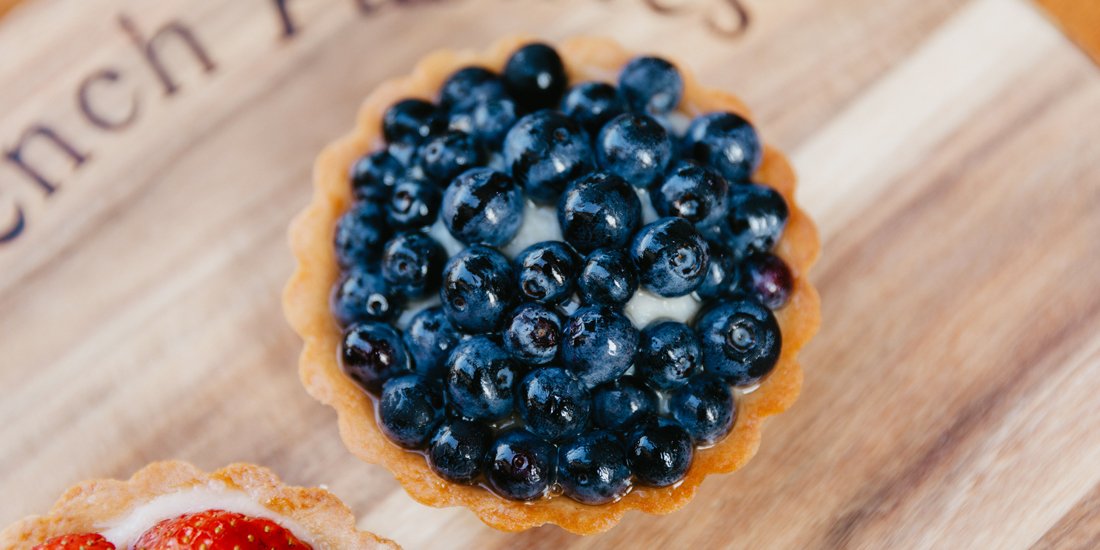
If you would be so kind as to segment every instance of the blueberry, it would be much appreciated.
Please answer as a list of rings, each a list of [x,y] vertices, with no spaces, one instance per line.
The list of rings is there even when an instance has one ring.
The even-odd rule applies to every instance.
[[[485,160],[485,153],[475,138],[469,134],[456,130],[450,130],[428,140],[422,147],[420,151],[420,162],[425,174],[440,185],[445,186],[455,177],[468,169],[483,164]]]
[[[396,330],[388,324],[376,322],[355,323],[345,330],[340,348],[341,364],[350,377],[370,392],[377,394],[383,382],[392,376],[409,371],[408,358],[400,337]]]
[[[720,375],[734,385],[746,385],[754,383],[770,373],[777,363],[780,354],[782,341],[779,325],[773,313],[763,305],[753,299],[745,298],[722,302],[704,312],[695,325],[702,344],[703,361],[706,371]]]
[[[483,67],[469,66],[460,69],[450,75],[440,89],[440,104],[445,110],[469,99],[491,99],[501,97],[505,95],[504,85],[496,73]]]
[[[334,287],[331,299],[331,310],[338,323],[343,327],[358,321],[389,321],[395,318],[406,301],[404,295],[388,285],[380,274],[359,269],[355,269],[345,273]]]
[[[707,300],[733,293],[739,288],[741,273],[736,253],[720,240],[707,239],[707,244],[709,255],[709,260],[707,270],[702,282],[695,292],[700,298]]]
[[[451,402],[463,417],[480,420],[496,420],[506,416],[512,412],[516,392],[515,387],[520,376],[519,367],[504,349],[485,336],[475,336],[459,343],[447,360],[447,392]]]
[[[545,241],[531,245],[520,252],[515,259],[519,292],[529,299],[544,303],[558,303],[572,296],[579,267],[580,259],[570,246],[558,241]]]
[[[581,299],[587,304],[622,305],[629,301],[638,287],[638,274],[628,255],[620,249],[604,248],[591,252],[585,259],[577,284]]]
[[[392,195],[388,204],[388,215],[390,223],[396,228],[411,229],[431,225],[438,216],[442,194],[439,188],[432,183],[416,179],[402,178],[394,187]]]
[[[479,99],[465,100],[451,109],[450,127],[467,133],[473,136],[482,147],[496,149],[500,147],[507,133],[515,123],[518,117],[517,108],[513,100],[505,98]]]
[[[690,293],[701,285],[706,275],[709,258],[707,243],[690,223],[681,218],[668,217],[660,219],[642,228],[635,237],[630,248],[630,255],[638,270],[641,283],[657,294],[666,297],[682,296]]]
[[[684,155],[717,170],[731,184],[741,183],[747,180],[758,167],[762,157],[761,144],[756,130],[744,118],[732,113],[717,112],[700,116],[692,121],[684,138]]]
[[[728,219],[728,226],[734,243],[738,250],[745,252],[766,252],[772,249],[780,238],[788,220],[789,210],[785,200],[782,195],[770,187],[755,184],[734,186],[731,190],[730,208]]]
[[[625,111],[625,106],[615,87],[609,84],[600,82],[584,82],[571,87],[563,99],[560,107],[562,112],[577,122],[594,137],[608,121]]]
[[[516,293],[514,287],[514,274],[510,261],[497,250],[485,246],[474,245],[463,250],[449,260],[444,269],[444,278],[440,293],[443,308],[454,325],[464,331],[473,333],[495,331],[516,302]]]
[[[523,117],[510,129],[505,138],[503,149],[504,162],[514,178],[522,185],[530,198],[541,205],[555,202],[568,183],[593,169],[594,165],[593,155],[588,136],[575,122],[560,113],[552,111],[539,111]]]
[[[585,383],[592,386],[618,378],[629,368],[633,361],[638,343],[638,332],[630,320],[616,310],[606,306],[587,306],[576,310],[566,323],[561,350],[561,355],[566,367],[574,372]]]
[[[452,482],[468,484],[476,480],[485,464],[485,456],[491,441],[491,434],[489,430],[478,423],[460,419],[452,419],[444,422],[437,430],[431,439],[427,455],[429,464],[433,471],[441,477]]]
[[[533,43],[521,47],[507,60],[503,72],[503,77],[507,91],[528,110],[532,110],[556,107],[568,82],[563,63],[559,55],[551,46],[540,43]]]
[[[598,505],[613,502],[625,495],[631,489],[631,472],[622,446],[616,437],[607,432],[598,431],[584,434],[559,448],[558,459],[558,481],[565,495],[583,504]]]
[[[347,268],[353,266],[368,267],[378,261],[381,255],[381,248],[390,235],[386,211],[375,202],[363,202],[355,205],[338,220],[335,228],[334,245],[337,261],[341,267]]]
[[[409,298],[419,298],[438,290],[443,266],[447,258],[445,249],[434,239],[426,234],[418,232],[408,232],[396,235],[385,246],[381,263],[382,274],[388,285],[396,289]]]
[[[725,179],[713,170],[690,161],[683,161],[669,172],[662,183],[654,189],[651,198],[655,210],[661,216],[672,216],[684,218],[698,227],[712,226],[725,219],[729,205],[729,186]]]
[[[781,308],[788,303],[793,284],[793,276],[787,264],[779,257],[769,253],[750,256],[746,261],[743,275],[745,289],[754,295],[762,304],[773,310]]]
[[[643,329],[640,335],[635,365],[638,375],[655,388],[669,389],[685,385],[691,377],[701,370],[702,354],[699,339],[692,329],[683,323],[671,321],[665,321],[652,324]]]
[[[676,422],[665,418],[650,417],[646,420],[639,421],[626,438],[625,445],[629,464],[638,481],[644,484],[659,487],[663,487],[675,484],[685,477],[693,459],[694,449],[690,434]]]
[[[529,303],[516,307],[504,329],[503,338],[504,346],[515,359],[524,363],[534,365],[546,364],[554,360],[557,356],[561,340],[562,324],[561,319],[555,311],[537,303]]]
[[[558,205],[558,219],[565,240],[581,253],[588,253],[600,247],[624,247],[641,224],[641,201],[629,184],[620,177],[596,171],[575,180],[567,188]]]
[[[727,383],[716,375],[706,374],[693,379],[685,386],[674,390],[669,400],[669,413],[692,437],[696,445],[710,445],[717,442],[728,434],[733,426],[735,414],[735,404],[733,395]]]
[[[555,447],[526,430],[514,430],[503,434],[491,445],[487,455],[486,478],[492,490],[501,496],[512,500],[529,501],[544,497],[554,480],[556,455]]]
[[[638,57],[629,62],[620,73],[619,82],[620,92],[629,108],[635,111],[651,114],[662,114],[674,110],[679,104],[683,94],[683,80],[675,66],[663,59],[655,57]]]
[[[624,376],[612,382],[599,386],[594,392],[592,416],[595,425],[605,429],[618,430],[648,416],[658,414],[658,395],[635,376]]]
[[[672,158],[673,151],[672,144],[665,130],[658,122],[647,116],[634,113],[627,113],[618,116],[606,124],[598,135],[595,146],[599,167],[624,179],[639,188],[647,188],[659,180],[667,168]]]
[[[392,144],[418,144],[443,129],[446,122],[445,118],[435,105],[429,102],[418,99],[405,99],[391,106],[384,114],[382,126],[386,141]]]
[[[522,381],[517,392],[517,409],[528,430],[537,435],[552,441],[579,434],[586,427],[591,407],[591,397],[588,391],[570,371],[554,367],[543,367],[530,372]]]
[[[505,174],[486,168],[475,168],[460,175],[448,186],[443,198],[442,220],[450,232],[455,238],[468,244],[483,243],[495,246],[501,246],[511,241],[522,224],[524,212],[523,193],[513,180]]]
[[[439,377],[445,370],[445,363],[451,352],[461,340],[462,336],[452,324],[440,306],[435,306],[420,310],[411,318],[403,336],[404,343],[417,372],[428,376]]]
[[[444,416],[444,406],[442,392],[437,384],[418,374],[408,374],[385,381],[378,407],[379,425],[384,434],[392,441],[403,447],[412,449],[423,448]]]
[[[405,170],[404,166],[386,150],[381,150],[363,156],[354,163],[350,171],[350,177],[354,195],[361,200],[370,200],[385,201],[389,196],[392,187],[403,174]]]

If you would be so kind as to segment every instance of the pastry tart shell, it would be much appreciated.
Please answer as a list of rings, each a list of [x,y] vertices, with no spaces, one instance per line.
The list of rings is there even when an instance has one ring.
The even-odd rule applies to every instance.
[[[776,312],[783,336],[781,356],[773,372],[755,390],[740,397],[734,429],[725,439],[709,448],[698,449],[686,478],[676,486],[661,488],[638,486],[617,502],[594,507],[561,496],[525,503],[506,500],[481,487],[449,483],[432,472],[421,454],[409,452],[388,441],[377,425],[372,399],[342,372],[337,360],[341,332],[329,308],[330,290],[340,275],[332,244],[336,221],[353,202],[348,170],[357,158],[384,145],[380,127],[384,110],[397,101],[409,97],[432,100],[446,77],[463,66],[480,65],[500,72],[509,55],[532,38],[515,37],[499,41],[485,52],[439,50],[422,58],[410,75],[383,82],[364,100],[353,131],[323,149],[314,166],[312,201],[290,225],[289,241],[298,266],[284,291],[283,304],[288,321],[305,342],[298,366],[302,383],[313,397],[337,410],[341,437],[350,451],[364,461],[385,466],[414,500],[435,507],[464,506],[488,525],[504,531],[518,531],[549,523],[579,534],[592,534],[610,529],[631,509],[661,515],[685,507],[708,474],[733,472],[748,462],[759,446],[763,420],[789,408],[801,390],[802,372],[796,355],[816,332],[820,322],[819,296],[806,277],[820,250],[816,227],[795,202],[796,177],[785,156],[767,145],[753,181],[776,188],[785,198],[791,210],[788,225],[775,251],[792,269],[794,283],[789,303]],[[567,40],[557,45],[571,82],[590,80],[614,81],[619,71],[634,55],[609,39],[582,37]],[[683,64],[676,63],[684,78],[684,98],[680,110],[691,116],[713,111],[731,111],[753,121],[743,102],[727,92],[703,88]]]
[[[0,548],[7,550],[27,550],[51,538],[68,534],[98,532],[106,525],[123,517],[134,509],[160,496],[212,485],[223,487],[231,491],[241,491],[272,512],[293,521],[300,528],[306,530],[318,550],[383,549],[400,548],[393,542],[356,529],[354,514],[340,500],[324,489],[286,486],[268,469],[248,464],[234,464],[208,474],[187,463],[175,461],[153,463],[139,471],[128,480],[92,480],[81,483],[67,490],[46,515],[28,517],[13,524],[0,533]]]

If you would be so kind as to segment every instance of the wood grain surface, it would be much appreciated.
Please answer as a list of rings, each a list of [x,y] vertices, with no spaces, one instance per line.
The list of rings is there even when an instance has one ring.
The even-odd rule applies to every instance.
[[[362,526],[413,548],[838,548],[1100,548],[1100,71],[1032,5],[1020,0],[744,0],[751,24],[734,38],[711,29],[735,16],[728,2],[690,0],[663,14],[641,0],[461,0],[427,3],[323,0],[285,2],[288,18],[265,0],[36,0],[13,10],[0,24],[0,231],[10,236],[0,247],[0,525],[45,509],[67,486],[89,477],[127,477],[150,460],[182,457],[208,469],[238,460],[265,464],[294,484],[326,484],[358,513]],[[406,72],[415,60],[436,47],[485,47],[494,37],[526,31],[552,39],[578,34],[609,34],[631,48],[682,58],[708,84],[738,93],[753,107],[767,140],[790,153],[802,179],[800,199],[822,229],[823,256],[813,276],[823,298],[823,330],[802,354],[806,382],[797,405],[768,424],[759,455],[741,472],[707,479],[692,505],[670,516],[629,515],[608,534],[583,539],[550,526],[515,535],[492,531],[463,509],[429,509],[409,500],[383,469],[358,462],[340,444],[333,412],[307,397],[296,377],[299,342],[283,321],[278,295],[291,270],[285,226],[308,199],[312,159],[324,144],[349,129],[359,100],[381,79]]]

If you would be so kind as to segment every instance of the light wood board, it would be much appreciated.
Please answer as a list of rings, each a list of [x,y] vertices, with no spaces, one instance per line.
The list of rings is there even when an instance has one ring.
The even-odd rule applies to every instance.
[[[471,0],[379,4],[362,14],[351,0],[288,1],[297,34],[286,38],[274,3],[261,0],[36,0],[17,7],[0,24],[0,144],[10,151],[26,130],[44,124],[86,159],[78,167],[40,136],[32,136],[22,159],[40,170],[52,193],[0,158],[0,233],[11,224],[17,204],[26,220],[22,234],[0,246],[0,525],[45,509],[70,484],[89,477],[127,477],[151,459],[183,458],[210,469],[238,460],[265,464],[295,484],[326,484],[356,511],[364,527],[413,548],[581,547],[698,548],[1096,548],[1100,542],[1100,71],[1032,5],[1021,0],[745,0],[752,24],[732,39],[708,30],[709,11],[729,23],[729,4],[707,0],[682,2],[678,13],[658,14],[640,0]],[[583,539],[550,526],[515,535],[491,531],[464,509],[429,509],[410,500],[383,469],[358,462],[340,444],[333,412],[308,398],[295,375],[299,342],[283,321],[278,295],[292,268],[285,225],[308,200],[312,157],[351,126],[358,102],[378,81],[407,71],[415,60],[436,47],[483,47],[497,37],[518,32],[554,38],[593,33],[615,37],[631,48],[682,58],[708,84],[738,93],[753,107],[766,139],[790,153],[803,181],[799,199],[819,223],[825,248],[813,277],[823,297],[823,331],[804,352],[805,386],[797,405],[768,424],[759,456],[737,474],[709,478],[688,508],[666,517],[631,515],[608,534]],[[210,72],[175,36],[157,52],[177,87],[170,95],[119,21],[144,38],[174,19],[188,26],[214,66]],[[81,87],[90,110],[101,129],[80,110]]]

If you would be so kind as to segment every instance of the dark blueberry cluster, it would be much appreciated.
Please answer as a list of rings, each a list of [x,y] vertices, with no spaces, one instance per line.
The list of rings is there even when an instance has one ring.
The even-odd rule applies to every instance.
[[[685,89],[675,66],[654,56],[634,59],[622,71],[617,84],[568,81],[566,68],[553,47],[535,43],[516,50],[500,73],[476,65],[456,71],[443,85],[435,102],[408,98],[389,107],[382,120],[386,146],[361,158],[350,170],[355,202],[335,226],[335,257],[344,271],[332,294],[332,311],[344,331],[339,360],[350,377],[375,397],[379,426],[395,444],[424,453],[433,472],[454,483],[480,483],[507,499],[532,500],[558,492],[587,505],[620,499],[634,484],[669,486],[685,478],[697,447],[715,444],[730,432],[736,419],[738,389],[757,383],[775,367],[783,337],[773,311],[786,305],[794,277],[773,250],[787,222],[788,208],[779,192],[750,180],[762,157],[756,129],[735,113],[715,112],[689,120],[677,109]],[[643,292],[662,298],[690,297],[701,306],[694,319],[665,319],[637,327],[629,315],[631,299]],[[556,214],[558,227],[533,227],[562,240],[519,241],[527,216],[539,209]]]

